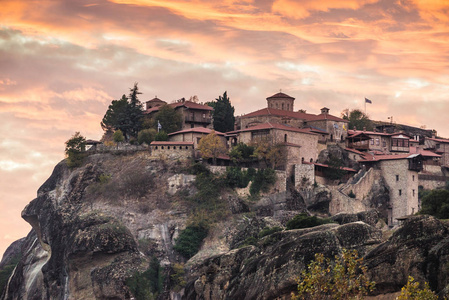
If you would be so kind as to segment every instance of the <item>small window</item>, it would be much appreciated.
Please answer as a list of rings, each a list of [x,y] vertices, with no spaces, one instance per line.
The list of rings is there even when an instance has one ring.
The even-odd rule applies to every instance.
[[[285,134],[284,137],[284,142],[287,142],[287,134]]]
[[[412,181],[415,181],[415,175],[412,175]]]
[[[164,149],[164,146],[161,146],[161,149]]]
[[[313,163],[313,158],[311,158],[310,161],[310,163]]]
[[[304,162],[304,157],[302,157],[301,162]]]
[[[155,146],[155,149],[158,149],[158,146]]]
[[[396,181],[399,181],[399,175],[396,175]]]
[[[188,146],[186,146],[185,149],[188,149]]]
[[[382,143],[384,148],[385,146],[386,148],[386,141],[384,139]]]
[[[379,146],[380,145],[380,141],[379,138],[376,138],[376,146]]]
[[[372,139],[370,141],[372,146],[373,144],[374,146],[374,139]]]
[[[282,110],[284,110],[284,103],[282,103]]]
[[[412,192],[413,198],[415,195],[415,190],[413,188]]]
[[[399,196],[403,195],[402,194],[402,190],[400,188],[399,190]]]
[[[167,149],[170,149],[170,146],[168,146]]]

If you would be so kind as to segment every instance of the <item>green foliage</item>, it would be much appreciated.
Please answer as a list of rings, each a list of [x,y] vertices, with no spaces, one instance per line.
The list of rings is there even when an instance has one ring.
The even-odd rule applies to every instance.
[[[253,142],[254,152],[253,156],[259,160],[265,163],[265,165],[271,168],[277,168],[285,166],[287,160],[287,156],[285,147],[282,143],[280,144],[274,144],[270,138],[262,138]]]
[[[20,252],[15,255],[15,256],[11,258],[8,264],[4,265],[2,269],[0,271],[0,296],[3,292],[4,288],[5,288],[7,283],[15,268],[19,262],[21,258],[21,254]]]
[[[113,100],[109,106],[105,114],[101,123],[103,130],[107,131],[112,129],[117,130],[121,130],[125,138],[128,138],[129,136],[136,137],[139,130],[142,128],[143,112],[142,104],[138,99],[138,95],[141,94],[138,90],[137,83],[135,83],[133,88],[131,88],[129,98],[124,94],[120,100]]]
[[[172,273],[170,277],[174,291],[178,291],[182,289],[186,285],[184,264],[174,263],[172,266]]]
[[[437,189],[431,191],[426,195],[422,198],[422,207],[419,213],[422,214],[427,214],[432,215],[440,219],[449,219],[449,191],[445,189]]]
[[[189,167],[188,172],[193,175],[205,174],[209,174],[210,172],[208,168],[203,164],[201,163],[195,162]]]
[[[188,226],[182,231],[177,239],[176,238],[176,243],[173,248],[179,253],[187,259],[188,259],[195,255],[198,251],[200,247],[202,242],[208,233],[208,228],[203,222],[198,224],[193,224]]]
[[[81,132],[76,132],[69,140],[65,142],[66,146],[65,148],[65,152],[67,159],[66,161],[69,168],[72,168],[79,167],[82,163],[86,155],[85,153],[86,139],[79,133]]]
[[[159,122],[161,126],[161,130],[162,130],[168,134],[177,131],[181,130],[183,122],[183,116],[181,112],[177,112],[174,108],[169,105],[163,105],[155,115],[153,121],[153,126],[156,130]]]
[[[276,226],[272,227],[266,227],[259,232],[258,237],[261,238],[266,237],[264,236],[270,235],[276,232],[278,232],[284,230],[280,227]]]
[[[313,227],[325,224],[332,223],[333,223],[333,221],[329,219],[325,218],[321,218],[314,216],[309,216],[305,213],[302,213],[297,215],[286,223],[286,229],[288,230],[306,228]]]
[[[341,168],[345,167],[342,160],[334,156],[330,155],[327,161],[326,162],[329,167],[330,168],[326,168],[324,172],[326,177],[332,180],[340,180],[347,172]]]
[[[254,160],[254,154],[255,148],[252,146],[248,145],[244,143],[238,143],[237,145],[232,148],[229,154],[230,157],[234,163],[242,163],[249,162]]]
[[[129,288],[131,292],[134,296],[136,300],[146,300],[157,299],[158,295],[162,292],[163,288],[163,270],[158,261],[156,257],[152,257],[149,267],[145,272],[137,272],[131,277],[127,279],[125,283]]]
[[[158,132],[154,129],[153,128],[149,129],[146,129],[139,131],[137,139],[139,144],[141,144],[145,143],[148,145],[154,140],[157,133]]]
[[[256,246],[258,242],[258,239],[256,237],[252,236],[251,236],[247,238],[243,241],[243,243],[238,247],[240,248],[251,245]]]
[[[430,290],[428,283],[426,282],[424,286],[424,289],[420,289],[419,286],[419,282],[415,282],[413,277],[409,275],[407,284],[401,289],[401,294],[395,299],[400,300],[436,300],[439,298],[438,297],[434,292]]]
[[[161,130],[159,133],[158,131],[154,138],[155,141],[168,141],[168,135],[165,131]]]
[[[227,95],[227,91],[225,91],[222,96],[220,96],[215,100],[217,101],[206,103],[210,106],[214,108],[213,114],[214,126],[214,130],[221,132],[226,132],[234,130],[235,117],[234,116],[234,107],[231,105],[229,97]]]
[[[116,130],[113,134],[113,141],[117,143],[123,142],[124,141],[124,137],[123,132],[120,129]]]
[[[252,173],[247,171],[242,171],[241,168],[237,167],[227,167],[225,175],[224,174],[225,178],[226,185],[232,188],[244,188],[248,186],[248,184],[252,179],[254,174],[250,174]]]
[[[348,129],[354,129],[354,127],[358,130],[363,130],[365,127],[367,131],[371,131],[374,129],[374,125],[367,115],[360,110],[356,109],[349,111],[349,109],[345,109],[342,113],[342,118],[349,121],[348,125]]]
[[[363,258],[359,258],[356,250],[349,251],[344,249],[341,255],[336,255],[334,260],[327,258],[321,253],[315,254],[315,260],[308,265],[306,270],[303,270],[297,280],[297,295],[292,294],[292,299],[337,299],[362,299],[363,296],[374,290],[375,282],[370,281],[367,274],[367,268],[363,263]]]
[[[258,195],[260,191],[264,192],[268,192],[270,188],[276,181],[276,171],[270,168],[266,168],[268,169],[261,169],[257,170],[255,174],[254,173],[253,181],[250,187],[250,194],[254,196],[254,195]]]

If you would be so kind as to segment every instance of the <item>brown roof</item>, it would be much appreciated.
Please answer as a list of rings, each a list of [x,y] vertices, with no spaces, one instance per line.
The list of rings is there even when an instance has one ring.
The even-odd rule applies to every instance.
[[[384,155],[372,156],[372,158],[370,159],[366,159],[358,161],[360,162],[371,162],[387,160],[394,160],[412,158],[410,157],[418,155],[416,154],[412,154],[408,153],[406,154],[388,155]]]
[[[298,132],[307,134],[316,135],[316,134],[305,129],[302,129],[277,123],[265,122],[267,123],[263,123],[243,129],[236,131],[230,132],[228,133],[238,132],[242,132],[255,131],[269,129],[277,129],[289,131]]]
[[[427,139],[443,143],[449,143],[449,139],[437,138],[427,138]]]
[[[167,104],[170,106],[174,108],[175,109],[183,106],[189,109],[206,110],[211,111],[214,109],[208,105],[201,104],[192,102],[193,101],[184,101],[182,102],[178,102]],[[154,107],[149,109],[145,111],[146,114],[154,112],[159,110],[162,106],[157,106],[159,107]]]
[[[146,101],[146,103],[153,102],[161,102],[166,103],[166,102],[156,97],[148,101]]]
[[[213,130],[208,128],[200,127],[196,127],[194,128],[190,128],[183,130],[175,132],[169,134],[169,136],[171,135],[187,133],[193,132],[195,133],[199,133],[210,134]],[[215,134],[224,136],[225,134],[221,132],[217,131],[215,131]]]
[[[268,101],[268,99],[281,98],[286,98],[295,100],[293,99],[296,99],[284,93],[280,92],[278,93],[277,93],[271,96],[266,98]]]
[[[289,111],[271,108],[264,108],[259,110],[258,110],[242,116],[241,118],[261,116],[272,115],[274,116],[287,117],[309,121],[329,120],[348,123],[348,121],[334,116],[329,114],[321,114],[317,115],[300,112]]]
[[[193,147],[194,143],[192,142],[185,142],[167,141],[154,141],[150,143],[151,146],[166,145],[192,145]]]

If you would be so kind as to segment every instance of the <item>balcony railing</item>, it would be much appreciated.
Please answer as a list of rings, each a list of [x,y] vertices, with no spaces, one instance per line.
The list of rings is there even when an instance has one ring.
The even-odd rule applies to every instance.
[[[205,123],[210,124],[212,119],[211,117],[207,117],[193,116],[185,116],[185,122]]]

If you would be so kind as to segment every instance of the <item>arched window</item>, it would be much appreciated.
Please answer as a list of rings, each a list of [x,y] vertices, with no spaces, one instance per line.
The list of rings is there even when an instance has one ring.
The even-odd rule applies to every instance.
[[[284,110],[284,103],[282,103],[282,110]]]
[[[287,134],[285,134],[284,137],[284,142],[287,142]]]
[[[311,158],[310,161],[310,163],[313,163],[313,158]]]

